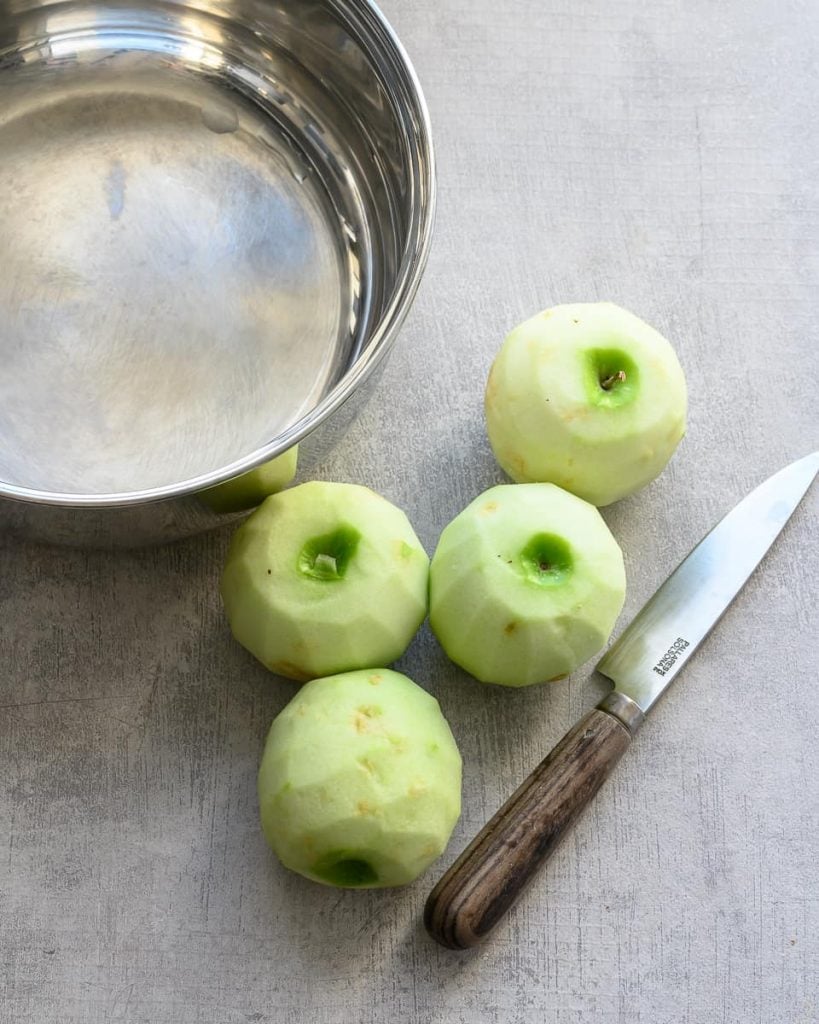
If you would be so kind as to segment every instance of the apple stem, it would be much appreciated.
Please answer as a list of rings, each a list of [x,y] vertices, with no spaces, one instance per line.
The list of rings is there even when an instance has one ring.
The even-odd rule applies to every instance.
[[[626,380],[626,373],[622,369],[604,378],[600,383],[601,388],[607,391],[611,390],[615,384],[623,382]]]
[[[315,557],[314,567],[319,570],[325,571],[329,574],[334,575],[338,575],[338,568],[336,558],[328,554],[320,553]]]

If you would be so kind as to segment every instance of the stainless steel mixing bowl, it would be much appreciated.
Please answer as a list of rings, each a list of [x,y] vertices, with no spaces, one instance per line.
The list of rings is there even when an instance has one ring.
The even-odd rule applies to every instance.
[[[144,543],[168,540],[212,526],[218,518],[196,493],[246,472],[301,441],[302,472],[342,432],[406,315],[427,258],[434,208],[434,169],[427,110],[414,72],[395,34],[369,0],[128,0],[102,3],[0,0],[0,525],[49,540],[85,544]]]

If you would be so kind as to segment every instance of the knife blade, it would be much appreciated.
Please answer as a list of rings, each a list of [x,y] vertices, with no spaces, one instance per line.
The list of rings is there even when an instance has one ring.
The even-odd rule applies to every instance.
[[[729,512],[693,550],[661,586],[596,666],[597,671],[615,682],[615,689],[634,701],[644,714],[653,706],[724,613],[766,553],[798,505],[819,470],[818,451],[787,466],[762,483]]]
[[[799,504],[819,470],[819,452],[812,453],[768,478],[731,510],[676,568],[596,666],[597,670],[614,682],[614,690],[575,725],[483,828],[436,885],[425,904],[424,923],[431,937],[448,948],[467,949],[484,941],[546,861],[608,777],[651,710],[735,598]]]

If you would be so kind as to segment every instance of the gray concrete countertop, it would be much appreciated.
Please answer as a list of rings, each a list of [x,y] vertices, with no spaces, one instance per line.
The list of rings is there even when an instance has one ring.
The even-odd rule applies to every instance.
[[[819,1018],[819,751],[816,740],[817,489],[652,719],[597,802],[491,943],[470,956],[443,951],[427,940],[419,919],[427,890],[478,827],[605,686],[586,666],[564,684],[514,692],[481,687],[449,664],[425,627],[398,666],[438,696],[465,756],[464,814],[444,859],[406,890],[358,893],[327,890],[284,872],[267,851],[257,824],[254,779],[263,735],[294,685],[269,676],[230,639],[215,589],[228,535],[222,532],[161,549],[119,554],[87,553],[0,542],[0,1020],[5,1024],[368,1024],[417,1021],[426,1024],[809,1024]],[[558,301],[612,299],[640,314],[673,339],[690,380],[690,432],[668,470],[650,488],[604,512],[625,553],[630,586],[621,627],[701,535],[758,481],[817,445],[816,356],[819,321],[819,6],[806,0],[654,0],[472,0],[390,0],[385,7],[416,63],[434,118],[440,165],[440,203],[434,251],[422,290],[375,398],[319,475],[366,483],[405,508],[430,551],[445,523],[482,489],[501,479],[484,437],[481,404],[485,374],[502,337],[518,321]]]

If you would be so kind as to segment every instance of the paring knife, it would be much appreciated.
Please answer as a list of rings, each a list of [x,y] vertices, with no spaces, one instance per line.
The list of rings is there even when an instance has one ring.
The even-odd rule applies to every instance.
[[[653,596],[596,667],[615,684],[615,688],[567,734],[486,825],[434,888],[426,904],[424,919],[427,930],[441,945],[462,950],[480,943],[500,921],[602,785],[631,742],[649,712],[733,600],[791,516],[819,470],[819,451],[782,469],[751,492],[692,551]]]

